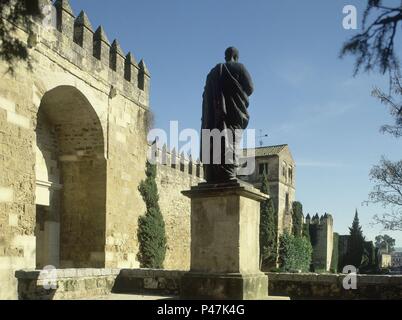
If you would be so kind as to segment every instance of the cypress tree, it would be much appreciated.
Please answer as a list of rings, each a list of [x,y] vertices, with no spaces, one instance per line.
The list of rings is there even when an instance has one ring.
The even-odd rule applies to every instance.
[[[303,207],[301,203],[296,201],[292,204],[293,213],[292,216],[293,226],[292,231],[293,229],[293,235],[297,237],[301,236],[303,232]]]
[[[275,209],[272,198],[261,203],[260,208],[260,259],[261,269],[266,270],[276,266],[277,254],[277,221]],[[264,174],[262,180],[261,192],[269,195],[269,187],[268,178],[266,174]]]
[[[139,187],[140,192],[146,205],[147,210],[144,216],[139,217],[138,233],[139,249],[138,258],[142,268],[147,268],[162,269],[166,253],[166,246],[167,242],[166,238],[165,225],[158,202],[159,198],[158,190],[156,182],[156,166],[147,162],[146,167],[146,177],[145,181],[142,181]]]
[[[310,225],[306,224],[303,224],[303,228],[302,235],[303,237],[307,238],[307,239],[311,244],[310,229]]]
[[[347,263],[356,267],[356,268],[360,268],[363,260],[364,250],[364,246],[365,238],[363,235],[362,229],[359,222],[358,211],[356,210],[355,216],[351,227],[349,228],[350,234],[348,245]]]

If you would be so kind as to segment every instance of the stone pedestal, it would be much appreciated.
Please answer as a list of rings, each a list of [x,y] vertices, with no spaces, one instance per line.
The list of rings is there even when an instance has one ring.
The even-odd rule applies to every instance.
[[[184,195],[191,198],[191,270],[182,278],[181,287],[181,299],[230,299],[234,300],[263,299],[268,298],[268,277],[259,270],[259,240],[260,202],[269,199],[267,195],[263,194],[248,184],[237,181],[223,184],[201,184],[188,191],[183,191]]]

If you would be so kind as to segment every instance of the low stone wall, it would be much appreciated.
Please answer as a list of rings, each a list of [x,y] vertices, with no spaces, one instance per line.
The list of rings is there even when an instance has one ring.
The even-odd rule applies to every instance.
[[[357,290],[345,290],[343,286],[343,281],[346,275],[336,274],[298,274],[276,273],[267,273],[269,280],[269,294],[272,296],[288,296],[292,299],[349,300],[384,299],[402,299],[402,276],[374,275],[357,275]]]
[[[170,295],[179,295],[180,289],[180,281],[182,277],[186,272],[184,271],[159,270],[143,269],[122,269],[117,279],[113,291],[115,293],[147,294]]]
[[[16,277],[18,281],[18,293],[19,299],[28,300],[54,300],[89,299],[114,293],[131,294],[147,294],[176,296],[180,294],[180,280],[186,272],[182,271],[139,269],[67,269],[57,270],[56,289],[46,290],[44,286],[49,278],[39,271],[16,271]],[[345,275],[329,274],[299,274],[277,273],[267,273],[269,280],[269,296],[285,296],[295,300],[302,299],[334,300],[395,299],[402,299],[402,276],[374,275],[357,275],[357,290],[346,290],[342,287]]]
[[[89,299],[108,295],[112,293],[133,294],[178,295],[180,290],[180,280],[185,271],[156,270],[146,269],[65,269],[61,270],[55,270],[55,289],[46,290],[44,286],[49,283],[49,279],[53,279],[51,275],[44,273],[39,270],[24,270],[18,271],[14,274],[18,280],[18,298],[21,300],[56,300]]]
[[[62,300],[81,299],[109,295],[112,291],[117,277],[120,273],[120,269],[65,269],[61,270],[56,270],[57,277],[55,281],[55,289],[46,290],[43,286],[49,283],[50,276],[40,271],[34,271],[26,270],[18,271],[14,274],[18,280],[18,298],[21,300]]]

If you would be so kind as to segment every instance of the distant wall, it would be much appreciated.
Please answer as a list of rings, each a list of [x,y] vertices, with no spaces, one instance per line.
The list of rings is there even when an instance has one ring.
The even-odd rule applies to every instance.
[[[307,223],[309,226],[310,237],[313,248],[312,264],[314,265],[314,269],[317,273],[320,270],[326,271],[330,271],[332,263],[332,261],[334,246],[333,219],[331,215],[326,214],[320,217],[319,218],[318,214],[312,218],[307,220]]]

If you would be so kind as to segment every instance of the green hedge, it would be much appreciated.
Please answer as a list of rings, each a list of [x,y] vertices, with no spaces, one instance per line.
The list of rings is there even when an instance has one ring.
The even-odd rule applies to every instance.
[[[296,237],[291,234],[285,233],[280,237],[279,258],[279,262],[281,270],[285,272],[296,272],[300,271],[305,272],[309,272],[312,258],[312,254],[313,250],[310,241],[305,237]]]

